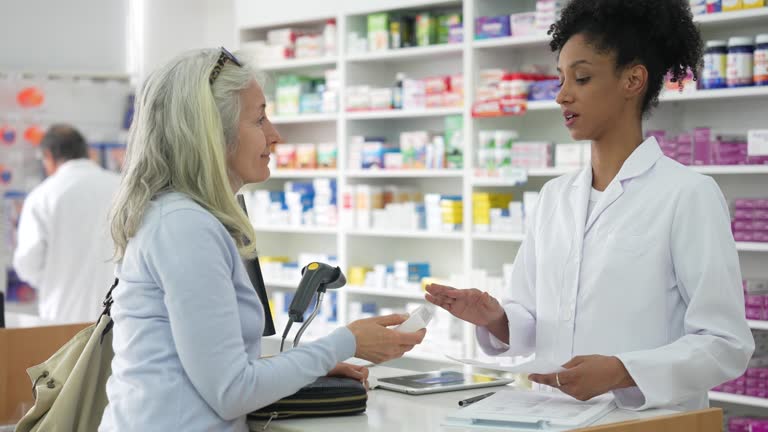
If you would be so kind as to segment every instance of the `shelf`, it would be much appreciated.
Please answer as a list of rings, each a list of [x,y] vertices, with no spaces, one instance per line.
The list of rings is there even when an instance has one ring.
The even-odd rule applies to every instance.
[[[463,44],[458,43],[447,44],[419,47],[404,48],[357,54],[350,54],[347,58],[347,62],[353,63],[372,62],[385,62],[406,59],[415,59],[419,61],[423,60],[427,57],[435,57],[447,54],[461,54],[463,50]]]
[[[278,62],[262,64],[258,66],[260,70],[267,71],[276,71],[303,68],[329,66],[336,66],[337,61],[337,57],[322,57],[318,58],[294,59],[288,59]]]
[[[516,36],[496,38],[476,40],[473,41],[473,47],[479,49],[503,48],[510,47],[518,47],[527,46],[546,45],[551,39],[551,37],[545,34],[536,34],[538,35],[520,36]]]
[[[319,114],[303,114],[287,116],[276,116],[269,119],[272,124],[291,124],[312,123],[331,122],[335,122],[340,114],[336,113],[321,113]]]
[[[768,174],[768,165],[725,165],[723,166],[690,166],[695,171],[703,174],[712,175],[728,175],[751,174]]]
[[[409,359],[430,361],[442,363],[455,363],[444,355],[435,353],[415,352],[416,353],[409,352],[405,353],[403,357]]]
[[[752,242],[737,242],[736,245],[738,251],[751,252],[768,252],[768,243]]]
[[[457,107],[451,107],[449,108],[436,108],[420,110],[390,110],[368,111],[354,111],[346,113],[348,120],[364,120],[387,119],[417,118],[428,117],[438,117],[452,115],[463,115],[463,108]]]
[[[283,178],[289,179],[294,178],[299,178],[303,179],[308,178],[333,178],[337,177],[338,173],[336,170],[329,169],[325,170],[309,169],[276,169],[271,172],[270,178],[282,179]]]
[[[383,297],[418,300],[424,300],[424,293],[408,292],[404,290],[382,289],[350,285],[342,289],[344,289],[348,294],[361,295],[367,295],[379,297]]]
[[[268,287],[281,288],[290,289],[294,289],[298,287],[299,281],[277,280],[265,280],[265,285]]]
[[[400,238],[423,239],[435,239],[460,240],[464,237],[462,232],[448,232],[426,231],[414,231],[392,230],[369,229],[367,230],[352,230],[348,232],[348,235],[362,237],[381,237]]]
[[[753,21],[759,22],[768,17],[768,7],[763,7],[761,8],[746,9],[738,11],[724,12],[712,14],[697,15],[693,17],[694,22],[704,25],[727,24],[733,24],[744,25],[746,22]]]
[[[355,178],[460,178],[464,175],[462,170],[446,169],[434,169],[430,170],[422,169],[367,169],[363,170],[353,170],[349,172],[348,177]]]
[[[525,237],[525,233],[494,232],[476,232],[472,234],[473,239],[478,240],[489,241],[512,242],[522,242]]]
[[[768,86],[755,86],[751,87],[729,88],[724,89],[698,90],[686,92],[668,91],[663,91],[660,97],[660,102],[694,101],[699,100],[710,100],[729,99],[759,97],[768,97]]]
[[[256,233],[283,233],[306,234],[313,234],[334,235],[338,233],[338,229],[335,227],[325,227],[303,226],[279,226],[255,225],[254,229]]]
[[[768,97],[768,86],[752,86],[754,87],[731,88],[707,90],[695,90],[682,93],[668,90],[662,92],[659,98],[661,103],[670,102],[703,101],[709,100],[732,99]],[[528,101],[527,106],[527,111],[553,111],[561,109],[555,100],[548,101]],[[499,116],[495,117],[477,117],[477,119],[489,119],[513,117],[515,116]]]
[[[720,392],[710,391],[709,394],[710,401],[715,401],[763,408],[768,408],[768,399],[754,397]]]
[[[748,320],[748,324],[751,329],[760,330],[768,330],[768,321],[754,320]]]

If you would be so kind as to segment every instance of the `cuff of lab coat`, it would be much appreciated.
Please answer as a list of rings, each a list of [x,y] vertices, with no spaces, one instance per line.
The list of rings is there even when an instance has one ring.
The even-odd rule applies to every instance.
[[[636,366],[632,358],[631,354],[623,354],[617,356],[637,385],[638,386],[614,390],[613,393],[616,403],[619,408],[629,410],[638,411],[650,408],[643,390],[643,381],[638,379],[636,372]]]
[[[535,348],[535,320],[531,314],[519,304],[514,303],[503,306],[509,322],[509,331],[510,339],[509,343],[505,343],[494,336],[490,332],[486,327],[476,327],[476,336],[478,344],[484,353],[491,356],[523,356],[531,354]]]

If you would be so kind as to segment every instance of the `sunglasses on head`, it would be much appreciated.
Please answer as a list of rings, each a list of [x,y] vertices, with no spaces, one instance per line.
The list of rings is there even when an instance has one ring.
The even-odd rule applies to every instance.
[[[220,73],[224,65],[228,61],[230,61],[239,67],[242,67],[242,65],[238,59],[230,52],[225,48],[221,46],[221,52],[219,57],[211,72],[209,79],[209,84],[213,85],[213,83]]]

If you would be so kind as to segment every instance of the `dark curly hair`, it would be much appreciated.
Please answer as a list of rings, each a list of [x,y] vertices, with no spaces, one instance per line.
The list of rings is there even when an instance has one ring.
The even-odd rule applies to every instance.
[[[591,45],[602,52],[615,54],[617,70],[638,62],[645,66],[649,73],[647,90],[642,102],[642,111],[645,115],[658,104],[658,99],[667,71],[671,74],[672,80],[682,86],[682,81],[690,69],[697,81],[702,56],[703,46],[700,33],[693,21],[688,0],[571,0],[562,11],[559,20],[551,26],[548,34],[552,36],[550,44],[552,51],[559,52],[571,37],[577,34],[583,34]]]

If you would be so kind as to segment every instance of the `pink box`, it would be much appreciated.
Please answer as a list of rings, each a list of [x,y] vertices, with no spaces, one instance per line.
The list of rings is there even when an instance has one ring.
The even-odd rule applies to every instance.
[[[751,242],[755,241],[755,236],[754,238],[753,232],[745,231],[739,231],[734,233],[734,240],[738,242]]]
[[[768,432],[768,421],[764,420],[752,420],[754,421],[750,422],[750,426],[749,432]]]
[[[747,389],[743,386],[738,386],[731,384],[724,384],[721,391],[727,393],[744,395]]]
[[[762,231],[754,231],[753,234],[753,241],[756,242],[764,243],[768,242],[768,232]]]
[[[749,295],[745,295],[745,302],[746,306],[764,306],[765,304],[765,299],[763,295],[759,294],[747,294]]]
[[[765,379],[759,378],[747,378],[746,381],[746,388],[748,389],[752,388],[753,389],[764,389],[768,388],[768,384]]]
[[[754,219],[753,216],[755,210],[749,209],[750,210],[740,209],[736,209],[734,212],[734,219],[737,220],[744,220],[751,221]]]
[[[749,378],[757,378],[765,380],[768,379],[768,368],[749,368],[748,370],[747,368],[746,376]]]
[[[768,220],[768,210],[764,209],[755,209],[753,213],[753,219],[760,220]]]
[[[750,210],[756,208],[756,206],[757,200],[749,199],[736,199],[734,202],[734,207],[737,209],[745,209]]]
[[[746,306],[746,318],[750,320],[763,320],[764,315],[763,310],[764,310],[763,306]]]

